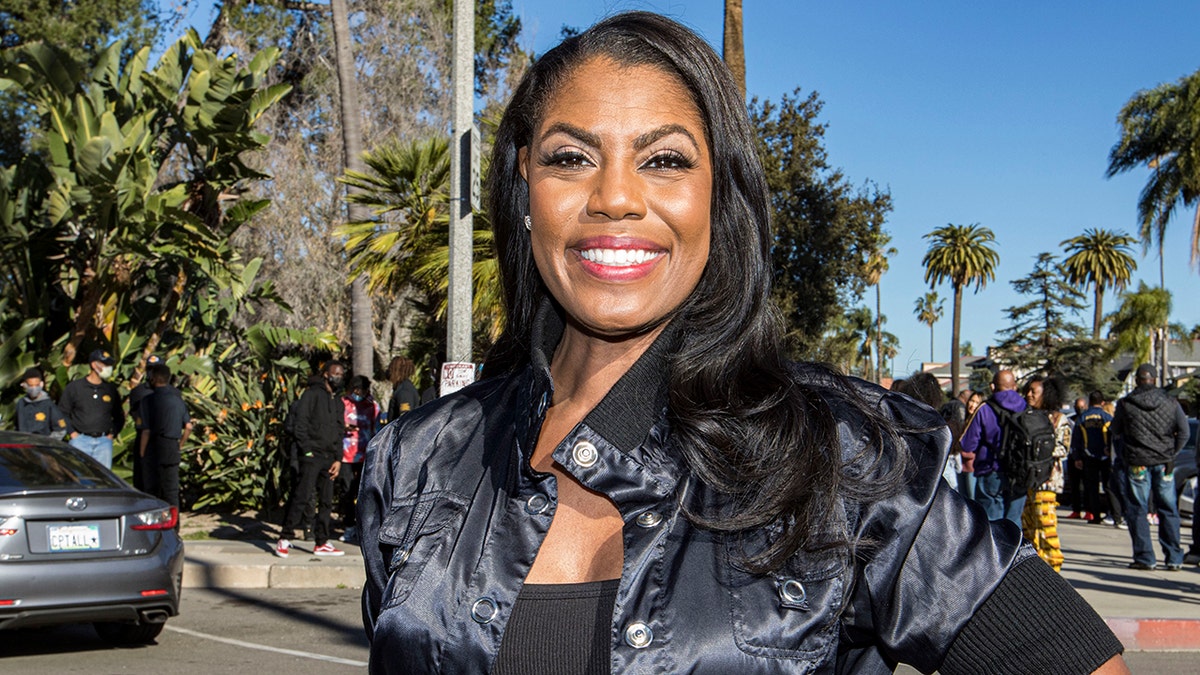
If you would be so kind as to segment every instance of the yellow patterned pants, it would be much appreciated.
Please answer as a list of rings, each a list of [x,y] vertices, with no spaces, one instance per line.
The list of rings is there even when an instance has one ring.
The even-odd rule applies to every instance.
[[[1057,494],[1052,491],[1030,491],[1022,516],[1022,527],[1024,536],[1033,544],[1040,557],[1056,571],[1060,571],[1063,561],[1057,528],[1056,501]]]

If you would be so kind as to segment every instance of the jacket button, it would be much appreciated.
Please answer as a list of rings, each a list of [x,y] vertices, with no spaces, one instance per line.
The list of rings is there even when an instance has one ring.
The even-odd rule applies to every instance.
[[[653,639],[653,635],[652,631],[648,625],[642,622],[635,622],[628,625],[624,633],[624,640],[630,646],[636,649],[642,649],[648,647],[651,643]]]
[[[481,597],[473,605],[471,611],[472,619],[478,623],[483,624],[489,623],[497,614],[497,605],[493,599],[486,597]]]
[[[527,513],[535,515],[544,513],[547,509],[549,505],[549,501],[543,494],[534,494],[528,498],[525,507]]]
[[[806,602],[806,591],[802,583],[795,579],[786,579],[779,586],[779,593],[782,600],[787,603],[798,604],[802,604]]]
[[[657,526],[662,522],[662,517],[659,513],[652,511],[646,511],[638,516],[636,520],[637,525],[640,527],[649,529]]]
[[[581,440],[575,444],[572,451],[572,455],[575,462],[580,466],[584,468],[588,468],[595,464],[598,458],[598,452],[595,446],[590,442],[585,440]]]

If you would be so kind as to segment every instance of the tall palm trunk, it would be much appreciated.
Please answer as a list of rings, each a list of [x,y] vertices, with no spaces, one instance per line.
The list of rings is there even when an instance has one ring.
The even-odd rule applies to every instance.
[[[346,0],[330,0],[339,88],[339,99],[343,137],[344,165],[346,169],[362,173],[366,173],[362,161],[362,137],[354,58],[348,24],[348,12]],[[366,279],[361,274],[351,282],[351,341],[353,348],[353,358],[352,369],[354,374],[372,377],[374,373],[374,339],[371,301],[367,291]],[[369,212],[361,205],[348,203],[348,217],[353,223],[369,219]]]
[[[1092,336],[1093,340],[1099,340],[1102,318],[1103,286],[1097,283],[1095,293]]]
[[[930,357],[929,361],[932,363],[934,359],[934,349],[935,345],[934,334],[934,323],[929,324],[930,328]]]
[[[723,58],[727,67],[731,72],[741,94],[744,100],[746,94],[745,73],[745,58],[743,36],[743,0],[725,0],[723,51]]]
[[[955,283],[954,290],[952,333],[952,396],[957,397],[960,391],[960,373],[961,369],[960,340],[961,311],[963,288],[962,284]]]
[[[882,379],[883,364],[882,343],[882,327],[881,304],[881,297],[879,283],[875,283],[876,299],[875,336],[876,363],[875,381],[879,383]]]

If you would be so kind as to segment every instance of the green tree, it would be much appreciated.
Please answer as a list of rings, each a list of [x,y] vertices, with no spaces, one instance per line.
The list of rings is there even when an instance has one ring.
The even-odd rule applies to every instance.
[[[897,249],[888,245],[891,239],[887,233],[881,230],[877,235],[867,260],[866,269],[866,284],[874,288],[875,294],[875,316],[876,320],[875,331],[876,338],[875,343],[876,365],[874,380],[878,382],[882,376],[884,355],[882,323],[886,320],[882,313],[880,284],[882,276],[889,270],[889,258],[897,254]]]
[[[1200,70],[1175,82],[1137,92],[1123,107],[1117,118],[1121,129],[1121,136],[1110,152],[1107,176],[1111,177],[1139,167],[1150,168],[1148,180],[1139,197],[1138,210],[1141,237],[1144,244],[1157,240],[1161,259],[1163,239],[1167,225],[1177,207],[1195,205],[1200,194]],[[1194,265],[1200,255],[1200,209],[1192,222],[1191,259]]]
[[[1083,287],[1092,286],[1094,290],[1092,340],[1099,340],[1103,316],[1102,309],[1105,289],[1124,290],[1137,266],[1137,262],[1130,253],[1130,246],[1136,241],[1125,233],[1099,229],[1087,229],[1083,234],[1060,242],[1069,256],[1063,261],[1062,267],[1068,283]]]
[[[750,117],[760,139],[760,156],[765,170],[773,211],[774,238],[771,252],[775,273],[775,298],[789,327],[796,357],[810,358],[828,323],[861,298],[868,274],[868,262],[891,206],[891,196],[870,184],[855,190],[839,170],[831,168],[821,142],[826,126],[817,121],[822,104],[815,92],[802,98],[798,90],[776,104],[754,100],[749,105]]]
[[[410,142],[389,142],[363,155],[368,172],[349,171],[343,181],[356,189],[347,199],[366,208],[371,218],[346,224],[335,232],[345,239],[352,272],[366,277],[370,290],[404,298],[420,311],[415,313],[414,346],[410,351],[415,360],[437,356],[444,344],[444,331],[440,327],[445,316],[448,287],[448,209],[450,162],[447,137]],[[479,342],[477,351],[483,354],[498,335],[504,321],[498,267],[487,213],[477,213],[474,218],[473,295],[474,334]]]
[[[914,313],[920,322],[928,326],[930,330],[930,362],[934,361],[934,327],[937,321],[944,315],[944,302],[938,295],[936,291],[929,291],[915,302]]]
[[[1063,341],[1080,337],[1084,329],[1072,320],[1071,316],[1083,309],[1083,294],[1065,279],[1062,268],[1052,254],[1043,252],[1038,255],[1033,269],[1029,275],[1010,282],[1018,294],[1032,297],[1027,303],[1004,309],[1009,326],[998,332],[1006,338],[997,346],[1004,359],[1009,364],[1025,370],[1044,370],[1051,359],[1055,346]]]
[[[127,46],[122,57],[129,59],[139,46],[153,43],[160,27],[154,3],[149,0],[91,0],[84,2],[65,0],[6,0],[0,6],[0,50],[42,41],[57,47],[76,61],[91,59],[116,39],[124,39]],[[0,165],[14,165],[28,148],[26,142],[37,129],[37,112],[32,102],[21,96],[19,91],[0,91]]]
[[[1106,319],[1111,323],[1110,336],[1115,338],[1114,350],[1118,353],[1126,352],[1133,355],[1136,364],[1149,363],[1153,333],[1168,323],[1172,301],[1170,292],[1165,289],[1148,287],[1144,282],[1139,282],[1138,290],[1134,291],[1127,291],[1121,294],[1121,306]]]
[[[945,281],[949,281],[953,289],[952,328],[952,396],[956,396],[960,390],[960,372],[961,368],[960,333],[963,289],[973,284],[976,292],[985,287],[988,281],[994,280],[996,267],[1000,257],[992,245],[996,238],[991,230],[978,224],[966,225],[947,224],[923,236],[931,243],[921,262],[925,268],[925,280],[932,288]]]

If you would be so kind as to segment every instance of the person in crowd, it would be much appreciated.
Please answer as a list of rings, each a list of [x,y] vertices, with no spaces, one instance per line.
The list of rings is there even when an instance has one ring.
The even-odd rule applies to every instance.
[[[363,462],[367,446],[378,431],[380,407],[371,394],[370,379],[360,375],[352,377],[343,400],[346,431],[343,440],[343,450],[339,476],[342,488],[338,511],[345,529],[341,540],[352,543],[358,542],[355,514],[356,504]]]
[[[1088,398],[1080,397],[1074,401],[1073,408],[1074,411],[1071,417],[1073,422],[1077,422],[1077,418],[1086,410],[1090,407]]]
[[[967,414],[969,418],[975,414],[979,407],[983,405],[986,400],[987,396],[984,392],[972,389],[970,395],[967,401]]]
[[[968,416],[967,407],[967,403],[972,393],[970,389],[964,389],[959,392],[957,396],[950,399],[940,406],[939,411],[948,424],[952,422],[956,422],[960,428],[965,425]]]
[[[974,500],[983,507],[990,520],[1006,519],[1019,526],[1026,499],[1024,491],[1011,490],[1000,466],[999,455],[1001,448],[1001,423],[993,406],[1015,413],[1023,411],[1026,406],[1025,398],[1018,392],[1015,377],[1011,370],[1004,369],[997,372],[993,379],[992,386],[994,393],[988,403],[980,406],[968,424],[962,438],[963,453],[972,453],[975,481]]]
[[[108,468],[112,468],[113,438],[124,427],[125,419],[118,390],[111,381],[115,360],[107,351],[95,350],[89,356],[89,374],[67,384],[59,402],[59,407],[66,418],[70,429],[70,444],[98,461]]]
[[[23,393],[16,403],[16,429],[20,431],[59,438],[65,437],[68,432],[67,422],[63,414],[46,391],[43,371],[36,367],[30,367],[22,375],[20,381]]]
[[[1113,525],[1123,518],[1122,512],[1113,507],[1102,506],[1100,486],[1106,483],[1111,468],[1112,444],[1110,433],[1112,418],[1102,407],[1103,395],[1098,391],[1092,391],[1088,398],[1088,407],[1077,415],[1072,441],[1070,464],[1076,474],[1082,477],[1081,494],[1076,497],[1075,504],[1079,505],[1068,517],[1088,519],[1095,523],[1105,522],[1101,512],[1107,510]]]
[[[129,418],[133,420],[135,427],[135,438],[140,439],[145,427],[141,415],[141,402],[153,392],[149,379],[148,369],[162,362],[161,358],[152,354],[146,358],[147,374],[130,392],[126,398]],[[144,478],[146,474],[142,459],[135,451],[132,468],[133,486],[139,490],[148,492],[152,490],[151,486],[147,485]]]
[[[288,461],[288,482],[291,487],[287,509],[299,493],[301,470],[299,443],[296,438],[296,422],[301,398],[297,398],[290,405],[283,424],[283,439]],[[308,503],[302,506],[297,526],[302,533],[301,540],[310,541],[313,536],[313,519],[315,515],[317,491],[308,491]],[[324,376],[319,373],[313,373],[307,379],[306,388],[324,386]]]
[[[388,406],[387,419],[389,423],[398,419],[402,415],[418,407],[422,403],[420,394],[411,379],[415,372],[415,365],[409,358],[398,356],[392,359],[388,371],[389,379],[393,388],[391,399]]]
[[[1069,455],[1072,430],[1072,422],[1061,410],[1066,397],[1066,388],[1063,382],[1056,378],[1045,378],[1038,376],[1028,382],[1025,389],[1025,398],[1027,407],[1047,411],[1055,433],[1054,461],[1049,478],[1042,484],[1030,489],[1022,515],[1022,528],[1025,538],[1033,544],[1041,558],[1056,571],[1060,571],[1064,560],[1057,528],[1057,497],[1062,491],[1064,486],[1062,463]]]
[[[345,424],[345,409],[339,394],[344,382],[345,367],[339,361],[329,361],[322,369],[322,377],[318,384],[311,384],[302,395],[295,410],[295,435],[300,455],[300,479],[290,502],[274,552],[279,557],[287,558],[291,548],[291,540],[313,493],[317,494],[317,513],[313,529],[314,544],[313,553],[319,556],[341,556],[345,553],[328,542],[331,526],[331,517],[334,483],[340,474]]]
[[[171,384],[172,374],[170,368],[164,363],[159,362],[147,368],[147,377],[153,393],[141,399],[140,415],[143,428],[138,437],[138,456],[143,466],[143,482],[149,487],[147,491],[179,509],[180,505],[180,485],[179,470],[182,457],[181,451],[189,436],[193,425],[188,409],[180,391]]]
[[[940,479],[950,436],[936,410],[816,364],[790,363],[784,328],[771,301],[770,198],[743,97],[725,66],[703,39],[668,18],[637,11],[608,18],[545,53],[526,71],[497,127],[487,191],[506,309],[504,326],[479,382],[427,404],[386,427],[369,447],[359,503],[359,523],[367,575],[363,599],[372,673],[733,673],[890,672],[898,661],[947,675],[985,672],[1126,673],[1119,642],[1088,604],[1040,559],[1010,522],[991,523]]]
[[[1141,364],[1135,372],[1136,388],[1118,402],[1111,424],[1112,433],[1120,439],[1125,466],[1129,505],[1127,516],[1133,551],[1132,569],[1151,570],[1156,568],[1156,558],[1150,537],[1147,513],[1152,501],[1158,512],[1158,536],[1168,572],[1181,570],[1184,556],[1180,538],[1180,521],[1173,480],[1174,457],[1187,441],[1189,434],[1187,418],[1179,403],[1155,385],[1158,371],[1151,364]]]
[[[943,469],[943,477],[953,489],[958,490],[958,477],[962,469],[961,448],[958,438],[962,431],[963,423],[954,418],[958,408],[948,405],[955,402],[959,402],[965,420],[965,403],[955,398],[948,402],[935,376],[927,372],[917,372],[902,382],[901,386],[892,388],[939,411],[951,432],[952,444]],[[951,420],[944,417],[947,413],[951,415]]]

